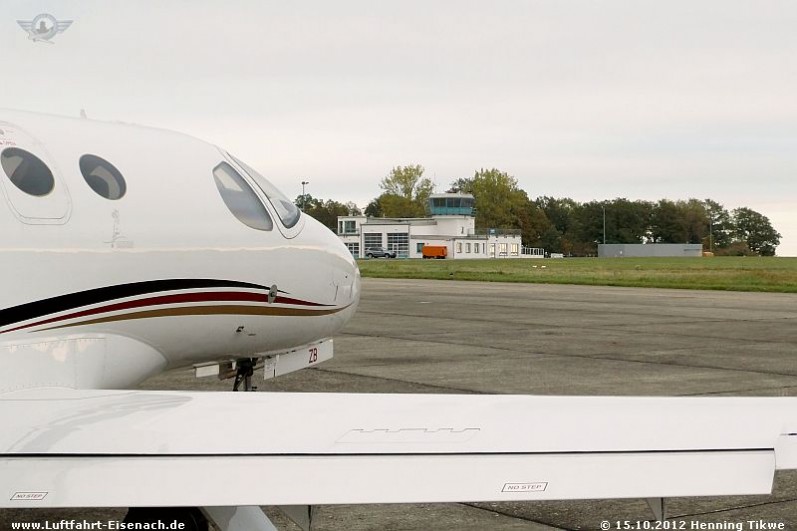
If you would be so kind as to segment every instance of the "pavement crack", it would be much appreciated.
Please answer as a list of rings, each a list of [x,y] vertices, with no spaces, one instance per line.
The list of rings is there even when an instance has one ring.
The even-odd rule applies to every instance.
[[[376,380],[395,382],[420,386],[449,391],[454,391],[465,394],[497,394],[492,392],[486,392],[469,389],[433,384],[380,376],[364,375],[358,373],[319,367],[316,367],[311,370],[333,374],[337,374],[364,378],[368,378]]]
[[[356,337],[383,338],[418,343],[426,343],[473,348],[475,346],[481,348],[514,353],[521,352],[529,354],[570,359],[599,360],[638,364],[707,369],[714,370],[788,377],[797,379],[797,374],[754,369],[695,364],[649,360],[629,359],[603,355],[563,354],[539,352],[519,351],[510,348],[495,346],[475,345],[471,343],[448,341],[437,341],[427,338],[417,339],[381,334],[371,334],[343,332],[338,335]]]
[[[780,386],[774,387],[762,387],[733,390],[732,393],[755,393],[761,391],[770,391],[775,390],[782,391],[786,389],[797,389],[797,386],[790,386],[786,387]],[[689,393],[685,393],[677,396],[689,397],[690,396],[703,396],[726,395],[730,393],[730,391],[709,391],[711,392]],[[776,395],[779,396],[791,396],[789,395]]]
[[[501,516],[509,517],[514,519],[537,524],[547,526],[553,529],[564,531],[579,531],[580,528],[561,527],[547,522],[520,515],[518,515],[492,507],[486,507],[473,503],[460,503],[460,505],[483,511],[503,515]]]
[[[365,314],[395,316],[414,318],[430,318],[463,322],[493,323],[503,325],[509,323],[519,326],[533,326],[543,328],[561,330],[568,330],[570,326],[545,323],[546,324],[479,318],[470,318],[466,316],[449,317],[444,315],[424,316],[394,312],[382,312],[362,309],[358,312]],[[668,322],[665,325],[692,324],[698,322],[702,324],[721,324],[726,323],[732,326],[735,323],[765,323],[779,320],[784,321],[795,320],[797,317],[782,317],[766,319],[709,319]],[[609,329],[622,331],[622,327],[633,326],[626,324],[608,324],[601,326],[581,325],[580,329],[584,330],[605,331]],[[757,344],[765,343],[770,344],[783,344],[784,341],[767,339],[760,337],[753,337],[749,338],[734,338],[735,341]],[[709,336],[704,333],[699,334],[679,333],[679,337],[706,339],[707,337],[718,339],[729,339],[724,336]],[[655,336],[669,336],[671,332],[646,329],[644,331],[630,330],[630,332]],[[613,316],[624,315],[636,318],[637,314],[613,312]],[[577,312],[577,310],[565,310],[560,309],[556,311]]]
[[[699,516],[718,514],[744,509],[759,507],[773,506],[780,504],[797,502],[797,498],[785,498],[772,501],[747,504],[701,512],[700,512],[668,517],[668,520],[689,518]]]

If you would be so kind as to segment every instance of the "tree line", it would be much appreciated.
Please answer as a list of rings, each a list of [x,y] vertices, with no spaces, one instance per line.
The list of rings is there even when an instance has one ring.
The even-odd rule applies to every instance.
[[[494,168],[477,170],[472,177],[455,179],[448,191],[470,193],[475,197],[476,229],[520,229],[523,245],[543,248],[549,252],[575,256],[596,255],[598,243],[684,243],[699,244],[718,255],[749,255],[774,256],[781,237],[767,217],[747,207],[741,207],[729,210],[714,200],[702,199],[644,201],[621,198],[600,201],[578,202],[570,198],[539,197],[532,199],[519,187],[516,179],[505,172]],[[428,214],[428,198],[435,188],[431,180],[423,176],[424,169],[421,165],[396,166],[380,183],[382,193],[368,204],[364,211],[366,215],[376,217],[422,217]],[[304,211],[336,231],[338,215],[361,215],[360,209],[351,202],[344,204],[333,201],[322,201],[307,195],[297,197],[296,204],[304,207]]]

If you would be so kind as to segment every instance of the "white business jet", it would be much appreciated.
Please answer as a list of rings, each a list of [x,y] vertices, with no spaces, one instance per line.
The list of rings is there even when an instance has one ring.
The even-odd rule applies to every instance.
[[[360,280],[356,264],[337,236],[301,212],[262,175],[224,150],[185,135],[137,126],[0,110],[0,486],[1,508],[130,507],[128,522],[180,521],[197,529],[211,521],[224,531],[275,529],[258,506],[278,505],[305,530],[311,526],[313,504],[497,501],[646,497],[658,518],[663,518],[665,497],[769,494],[776,470],[797,468],[797,400],[792,398],[657,398],[323,394],[319,393],[217,393],[125,390],[164,370],[195,365],[200,374],[234,374],[236,388],[251,389],[252,370],[262,366],[268,378],[316,364],[332,356],[332,336],[353,316],[359,300]]]

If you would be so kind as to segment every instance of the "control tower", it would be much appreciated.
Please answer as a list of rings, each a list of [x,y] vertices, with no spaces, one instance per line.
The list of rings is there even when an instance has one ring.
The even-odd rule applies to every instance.
[[[440,194],[433,194],[429,196],[429,209],[431,216],[462,216],[475,217],[475,200],[473,195],[464,193],[444,193]]]

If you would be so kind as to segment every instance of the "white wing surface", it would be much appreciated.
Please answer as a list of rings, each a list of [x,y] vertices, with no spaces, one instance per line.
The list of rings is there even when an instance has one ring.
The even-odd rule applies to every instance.
[[[0,395],[0,507],[215,506],[488,501],[763,494],[771,491],[775,469],[797,468],[797,398],[657,398],[493,396],[479,395],[413,395],[294,393],[221,393],[128,391],[33,390]]]

